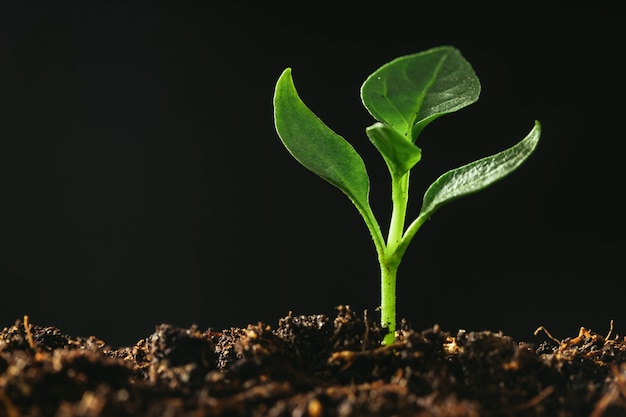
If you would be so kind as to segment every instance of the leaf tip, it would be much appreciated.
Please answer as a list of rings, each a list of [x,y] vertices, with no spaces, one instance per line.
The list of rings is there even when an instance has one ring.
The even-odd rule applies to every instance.
[[[291,67],[286,67],[282,72],[279,78],[280,81],[286,77],[291,77],[291,71],[292,71]]]
[[[537,146],[537,142],[538,143],[541,136],[542,130],[542,126],[539,120],[535,120],[534,123],[533,129],[531,131],[530,136],[534,136],[534,139],[535,145],[533,148]]]

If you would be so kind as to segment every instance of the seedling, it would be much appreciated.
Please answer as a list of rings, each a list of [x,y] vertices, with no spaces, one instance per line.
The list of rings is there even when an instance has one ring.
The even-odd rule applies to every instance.
[[[481,88],[479,81],[472,68],[455,47],[441,46],[418,53],[400,57],[382,66],[366,79],[360,90],[362,103],[377,122],[365,129],[367,136],[383,157],[391,177],[392,210],[388,234],[385,238],[369,203],[369,177],[363,160],[350,144],[318,118],[301,100],[294,86],[290,67],[284,70],[277,81],[274,97],[274,119],[277,132],[285,147],[298,162],[345,193],[357,208],[369,230],[377,252],[381,276],[381,324],[389,330],[383,342],[387,345],[395,340],[396,322],[396,277],[399,266],[408,246],[421,226],[442,206],[460,197],[484,189],[517,169],[534,151],[540,138],[541,128],[538,120],[526,137],[508,149],[449,171],[438,178],[425,192],[420,213],[406,228],[410,170],[421,160],[422,151],[415,143],[425,127],[440,116],[454,112],[477,101]]]

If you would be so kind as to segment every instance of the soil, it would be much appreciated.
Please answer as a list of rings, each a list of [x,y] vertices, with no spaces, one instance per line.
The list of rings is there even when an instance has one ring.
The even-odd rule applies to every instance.
[[[610,334],[603,336],[581,327],[579,335],[562,340],[554,339],[546,329],[537,329],[545,341],[537,345],[516,341],[501,332],[479,331],[459,331],[453,334],[436,327],[417,332],[404,322],[393,345],[380,345],[385,332],[367,313],[357,314],[346,306],[340,306],[334,318],[323,315],[299,316],[290,313],[273,326],[261,323],[218,331],[176,327],[166,324],[156,325],[155,332],[132,346],[114,349],[96,337],[71,337],[57,328],[34,325],[25,317],[0,333],[0,417],[35,416],[73,417],[120,416],[188,417],[213,416],[312,416],[418,416],[422,417],[493,416],[587,416],[591,417],[626,416],[626,340]]]

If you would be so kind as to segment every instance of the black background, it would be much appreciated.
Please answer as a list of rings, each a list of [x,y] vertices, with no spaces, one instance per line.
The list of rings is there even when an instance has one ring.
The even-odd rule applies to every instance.
[[[459,48],[482,81],[480,101],[432,123],[419,138],[424,157],[412,174],[410,217],[416,216],[423,192],[442,172],[511,146],[526,135],[537,118],[544,128],[538,151],[516,172],[488,189],[445,206],[420,230],[406,255],[398,276],[398,314],[419,329],[438,323],[446,330],[501,330],[520,340],[532,341],[535,328],[544,324],[556,337],[574,336],[582,325],[604,334],[613,319],[617,333],[626,332],[622,287],[626,224],[623,198],[624,118],[623,14],[600,3],[586,6],[563,2],[495,6],[385,2],[369,6],[326,5],[318,2],[229,2],[197,3],[25,2],[0,7],[0,326],[8,326],[27,313],[35,324],[56,326],[75,336],[96,335],[112,345],[128,345],[150,334],[158,323],[220,329],[262,321],[272,325],[290,310],[297,314],[334,314],[335,305],[346,304],[372,315],[379,302],[378,264],[369,235],[356,210],[342,193],[297,164],[281,145],[273,127],[272,98],[275,81],[285,67],[291,67],[300,96],[328,125],[352,143],[366,162],[372,183],[371,202],[382,223],[388,222],[388,177],[384,164],[363,132],[374,121],[360,104],[359,87],[369,73],[393,58],[448,43]]]

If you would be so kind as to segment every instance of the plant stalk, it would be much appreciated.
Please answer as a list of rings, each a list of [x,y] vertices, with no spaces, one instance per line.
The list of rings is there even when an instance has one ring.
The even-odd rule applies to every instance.
[[[398,176],[392,173],[392,213],[387,241],[387,256],[391,256],[395,251],[403,236],[408,200],[409,170],[404,175]]]
[[[392,183],[392,201],[393,205],[386,247],[383,256],[378,257],[381,269],[381,326],[389,330],[383,341],[386,346],[395,340],[396,320],[396,285],[397,271],[402,257],[398,256],[397,249],[402,241],[404,229],[408,199],[409,171],[398,177],[391,171]]]
[[[383,328],[387,328],[388,332],[385,336],[383,342],[384,345],[388,345],[394,342],[396,329],[396,281],[397,271],[399,263],[393,264],[385,262],[381,262],[380,266],[381,268],[381,324]]]

